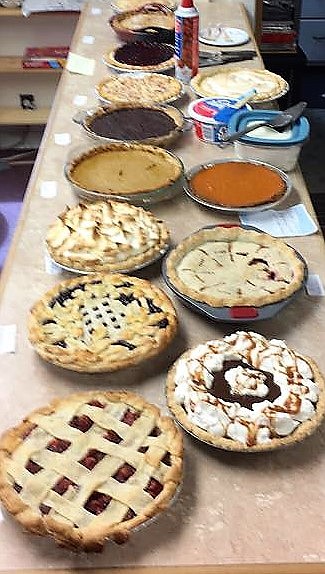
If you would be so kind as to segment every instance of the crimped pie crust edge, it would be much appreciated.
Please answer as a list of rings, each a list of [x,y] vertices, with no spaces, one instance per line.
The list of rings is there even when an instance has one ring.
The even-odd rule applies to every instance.
[[[142,102],[147,103],[164,103],[178,98],[182,95],[183,89],[181,82],[174,77],[153,72],[145,74],[148,80],[159,80],[159,82],[165,83],[165,89],[154,99],[150,99],[142,98],[136,101],[138,104]],[[121,96],[116,95],[119,93],[114,93],[108,97],[107,94],[103,94],[103,88],[109,83],[113,83],[120,78],[121,79],[126,80],[126,75],[115,76],[111,75],[106,77],[97,84],[96,89],[98,97],[110,104],[123,102],[132,103],[132,98],[127,98],[127,100],[121,99]],[[142,77],[140,78],[129,76],[133,82],[135,78],[137,82],[141,83]]]

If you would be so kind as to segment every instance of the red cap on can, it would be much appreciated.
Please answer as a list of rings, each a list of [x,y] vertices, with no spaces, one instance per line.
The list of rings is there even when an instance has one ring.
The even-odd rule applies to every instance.
[[[180,2],[181,7],[190,8],[194,6],[193,4],[193,0],[181,0],[181,4]]]

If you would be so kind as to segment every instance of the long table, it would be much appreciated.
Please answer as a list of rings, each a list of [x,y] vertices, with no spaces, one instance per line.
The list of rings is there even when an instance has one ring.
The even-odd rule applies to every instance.
[[[325,456],[323,450],[325,435],[323,426],[313,437],[290,449],[264,454],[241,455],[220,451],[185,436],[185,470],[182,490],[170,509],[149,526],[133,534],[129,543],[121,547],[108,542],[104,554],[80,556],[58,548],[52,541],[27,534],[3,510],[0,516],[0,571],[75,570],[82,568],[117,568],[116,572],[179,573],[191,572],[200,573],[308,573],[325,571],[325,498]],[[1,279],[0,326],[17,325],[15,353],[0,354],[2,414],[0,424],[1,430],[17,424],[25,414],[59,396],[90,389],[129,389],[138,392],[167,412],[164,389],[167,369],[183,350],[203,341],[224,336],[235,330],[237,325],[209,321],[186,308],[170,294],[176,306],[180,324],[178,335],[168,350],[155,359],[128,371],[96,375],[78,374],[55,367],[41,360],[28,342],[26,322],[29,308],[52,285],[70,275],[66,272],[54,273],[45,260],[44,240],[48,226],[64,208],[77,202],[63,174],[63,166],[69,154],[94,144],[71,119],[78,109],[75,96],[86,96],[88,108],[96,105],[94,85],[108,73],[100,57],[117,41],[107,22],[111,13],[107,3],[98,0],[87,5],[79,21],[71,50],[76,53],[97,60],[93,77],[64,71],[27,191],[18,228]],[[311,297],[304,292],[273,319],[239,327],[258,331],[267,337],[285,339],[289,346],[314,359],[325,373],[323,346],[325,301],[323,297]],[[154,205],[151,210],[169,225],[174,244],[195,230],[206,225],[237,220],[237,216],[229,216],[197,205],[183,194],[174,199]],[[193,133],[185,133],[172,150],[180,156],[187,168],[203,161],[233,156],[233,151],[200,142]],[[214,4],[198,0],[202,21],[219,21],[251,31],[243,7],[233,0],[217,0]],[[325,249],[323,235],[319,231],[311,236],[290,238],[289,243],[303,254],[311,273],[316,273],[325,284]],[[317,221],[301,174],[298,169],[291,173],[294,190],[281,208],[300,202],[304,203],[311,216]],[[166,289],[160,273],[160,264],[156,263],[137,274]],[[244,65],[261,67],[262,61],[258,58]],[[72,142],[64,146],[66,137],[61,134],[69,134]],[[248,47],[255,47],[253,38]]]

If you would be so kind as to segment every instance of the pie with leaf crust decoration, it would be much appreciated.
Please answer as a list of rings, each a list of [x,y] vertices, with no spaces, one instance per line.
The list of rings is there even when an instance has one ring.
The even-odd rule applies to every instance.
[[[181,433],[170,418],[162,416],[158,408],[148,403],[138,395],[124,391],[91,391],[67,396],[29,414],[22,423],[6,432],[0,440],[0,499],[5,507],[24,528],[38,535],[51,536],[60,545],[74,550],[101,551],[106,540],[110,539],[118,543],[126,542],[132,530],[163,511],[169,504],[182,479],[182,442]]]

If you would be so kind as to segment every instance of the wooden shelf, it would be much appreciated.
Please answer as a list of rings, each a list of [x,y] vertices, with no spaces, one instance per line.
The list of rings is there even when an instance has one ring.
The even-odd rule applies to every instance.
[[[40,74],[59,74],[62,72],[62,68],[51,68],[47,69],[39,68],[22,68],[22,56],[0,56],[0,73],[18,73],[31,74],[35,73]]]
[[[24,110],[19,108],[9,107],[0,107],[0,125],[46,125],[50,111],[50,108],[41,108],[33,110]]]
[[[0,17],[8,17],[6,16],[15,17],[19,17],[23,16],[22,12],[20,8],[8,8],[0,7]]]

